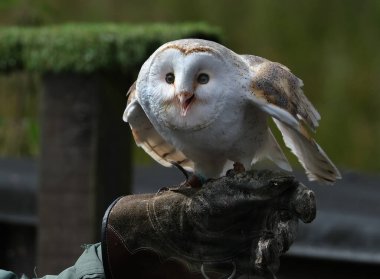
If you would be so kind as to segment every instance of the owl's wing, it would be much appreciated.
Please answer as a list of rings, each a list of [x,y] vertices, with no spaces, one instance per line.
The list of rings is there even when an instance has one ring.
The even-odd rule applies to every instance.
[[[136,83],[134,83],[129,90],[127,94],[128,98],[127,105],[123,115],[123,120],[129,123],[135,141],[138,146],[143,148],[145,152],[149,154],[156,161],[164,166],[168,167],[172,166],[174,162],[180,165],[185,169],[192,172],[195,164],[185,156],[182,152],[178,150],[172,145],[163,139],[159,133],[156,130],[146,115],[139,103],[137,97]]]
[[[281,132],[283,136],[285,143],[298,158],[300,162],[305,169],[310,180],[316,180],[328,183],[333,183],[337,179],[341,178],[340,173],[322,149],[310,135],[307,128],[314,132],[318,126],[320,115],[303,93],[301,88],[303,85],[302,81],[290,72],[288,68],[278,63],[275,63],[259,57],[248,55],[242,55],[243,60],[248,64],[251,72],[251,85],[249,94],[249,98],[261,109],[273,117],[275,123]]]

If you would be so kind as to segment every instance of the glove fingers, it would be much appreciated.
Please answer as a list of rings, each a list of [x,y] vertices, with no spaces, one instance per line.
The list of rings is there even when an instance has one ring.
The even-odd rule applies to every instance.
[[[296,236],[298,224],[298,217],[295,216],[287,210],[282,210],[280,211],[275,211],[271,216],[270,220],[267,224],[267,230],[262,232],[262,234],[258,241],[256,238],[252,240],[252,247],[249,255],[242,255],[238,261],[239,263],[239,269],[244,273],[252,275],[259,275],[265,278],[275,278],[274,274],[277,272],[280,262],[279,257],[287,251],[293,242]]]
[[[275,233],[275,237],[278,243],[280,252],[282,254],[286,252],[292,244],[294,241],[296,237],[298,225],[298,218],[294,216],[291,216],[291,217],[285,220],[278,221],[277,228],[274,229]]]
[[[258,242],[253,244],[253,248],[251,252],[250,269],[250,274],[257,274],[269,279],[270,278],[275,278],[274,275],[278,269],[280,264],[279,258],[281,254],[279,246],[277,240],[272,236],[264,235]]]
[[[302,184],[301,182],[292,195],[290,204],[291,208],[290,208],[295,214],[299,218],[305,223],[310,223],[315,219],[316,215],[316,204],[314,192]]]

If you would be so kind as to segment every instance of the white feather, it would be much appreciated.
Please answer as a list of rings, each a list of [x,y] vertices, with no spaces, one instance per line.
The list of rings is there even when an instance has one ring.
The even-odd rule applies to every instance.
[[[305,169],[309,179],[312,180],[323,181],[326,183],[333,183],[336,179],[340,179],[341,177],[340,173],[319,145],[315,141],[314,139],[305,137],[303,134],[291,127],[290,127],[274,118],[275,123],[281,132],[283,136],[286,146],[290,148],[292,152],[296,155],[302,165]]]

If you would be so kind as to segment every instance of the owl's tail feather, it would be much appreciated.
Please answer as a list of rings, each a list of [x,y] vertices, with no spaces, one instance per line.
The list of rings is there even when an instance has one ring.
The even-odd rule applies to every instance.
[[[282,150],[271,131],[269,127],[268,130],[268,137],[266,142],[266,146],[264,150],[264,155],[273,162],[279,167],[284,170],[287,171],[291,172],[293,170],[292,169],[287,159]]]
[[[293,153],[297,156],[299,161],[306,171],[308,178],[312,181],[316,180],[328,184],[333,184],[336,180],[341,178],[341,174],[323,150],[309,134],[306,129],[302,126],[297,130],[283,123],[276,119],[273,120],[281,132],[283,136],[286,146],[290,148]]]

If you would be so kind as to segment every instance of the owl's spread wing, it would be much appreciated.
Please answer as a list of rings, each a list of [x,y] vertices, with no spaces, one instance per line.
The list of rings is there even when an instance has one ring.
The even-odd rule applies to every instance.
[[[305,122],[313,132],[318,126],[318,122],[320,119],[320,115],[303,93],[302,88],[304,82],[292,74],[288,68],[278,63],[272,62],[256,56],[248,55],[242,55],[243,59],[249,64],[252,75],[251,87],[254,99],[270,114],[276,118],[282,118],[278,120],[283,121],[292,126],[297,126],[300,121]]]
[[[137,97],[136,83],[134,83],[129,90],[127,94],[128,97],[127,106],[124,112],[123,121],[128,122],[131,128],[134,139],[137,145],[141,147],[155,160],[164,166],[169,167],[173,165],[172,162],[175,162],[180,165],[185,169],[192,172],[195,164],[185,156],[182,152],[178,150],[172,145],[163,139],[159,133],[156,130],[146,115],[139,103]]]
[[[275,63],[259,57],[247,55],[242,55],[243,60],[248,64],[251,72],[251,83],[249,97],[258,107],[273,117],[277,126],[282,133],[285,143],[298,158],[300,162],[305,169],[310,180],[316,180],[331,183],[337,179],[341,178],[340,173],[322,149],[310,135],[307,128],[314,132],[318,126],[320,115],[303,93],[301,88],[303,85],[302,81],[292,74],[288,68],[278,63]]]

